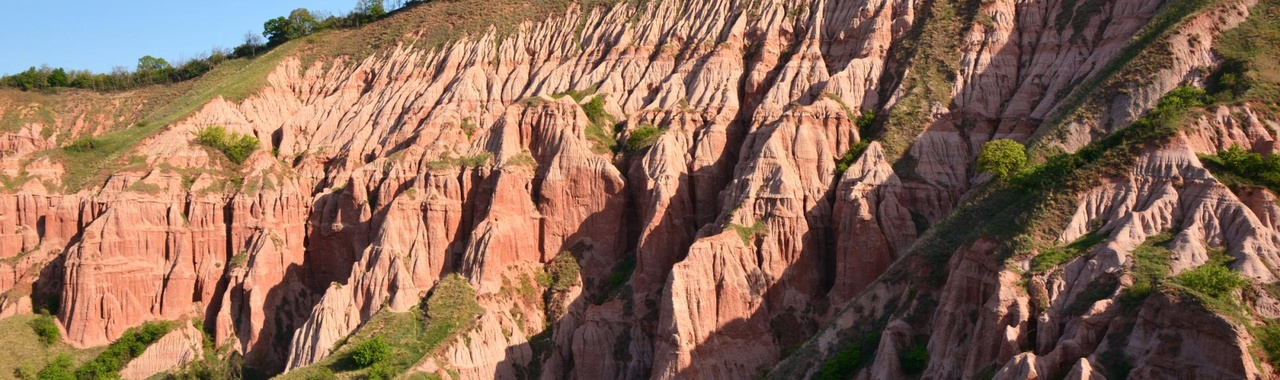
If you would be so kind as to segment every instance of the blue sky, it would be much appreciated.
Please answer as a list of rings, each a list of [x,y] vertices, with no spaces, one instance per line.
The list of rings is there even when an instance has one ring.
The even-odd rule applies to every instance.
[[[29,0],[19,0],[5,3],[0,32],[0,75],[12,74],[43,64],[70,69],[88,69],[97,72],[108,72],[115,66],[124,66],[132,70],[141,56],[151,55],[167,59],[172,63],[209,51],[213,47],[232,48],[243,43],[245,32],[261,33],[263,21],[286,14],[291,10],[299,7],[342,15],[356,6],[356,0],[231,0],[209,1],[171,0],[96,1],[76,0],[56,2]]]

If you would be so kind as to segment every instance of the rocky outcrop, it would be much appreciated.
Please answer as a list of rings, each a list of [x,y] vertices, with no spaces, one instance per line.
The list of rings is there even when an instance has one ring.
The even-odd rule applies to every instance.
[[[1160,1],[1130,0],[1042,3],[996,0],[968,6],[900,1],[712,0],[575,5],[532,21],[435,44],[422,20],[458,15],[452,2],[430,2],[391,16],[411,30],[369,56],[315,58],[304,53],[283,57],[263,80],[264,86],[242,100],[217,98],[127,148],[117,161],[130,162],[83,190],[64,188],[73,166],[37,153],[133,124],[73,107],[0,133],[0,165],[5,181],[0,203],[0,315],[28,312],[54,300],[68,342],[78,347],[101,346],[142,322],[200,317],[218,344],[231,342],[251,369],[271,375],[320,362],[379,311],[412,311],[445,275],[461,273],[474,285],[483,309],[478,326],[430,352],[413,370],[472,378],[704,378],[797,377],[817,371],[823,359],[855,342],[873,354],[848,375],[870,378],[1098,377],[1101,353],[1122,349],[1145,377],[1166,375],[1170,363],[1202,360],[1204,376],[1258,376],[1252,365],[1227,360],[1248,346],[1224,325],[1171,323],[1150,313],[1191,313],[1174,298],[1146,302],[1137,317],[1120,312],[1116,293],[1131,284],[1132,252],[1152,235],[1173,230],[1171,275],[1205,264],[1209,247],[1227,248],[1234,268],[1258,283],[1275,281],[1280,249],[1274,193],[1233,191],[1215,180],[1194,155],[1237,145],[1273,152],[1272,122],[1246,105],[1215,108],[1177,138],[1144,148],[1126,174],[1106,178],[1076,197],[1077,206],[1051,234],[1063,245],[1091,233],[1106,236],[1102,244],[1052,270],[1029,273],[1031,252],[1008,253],[1004,242],[985,236],[941,245],[936,231],[990,179],[972,167],[982,143],[1001,137],[1073,150],[1131,123],[1175,85],[1198,82],[1213,61],[1211,40],[1246,17],[1251,1],[1229,1],[1196,11],[1152,39],[1135,38],[1163,8]],[[571,255],[582,271],[572,290],[549,302],[514,294],[512,289],[560,255]],[[212,124],[259,139],[259,149],[239,165],[193,140],[193,133]],[[1165,353],[1165,330],[1206,349]],[[82,99],[115,99],[121,116],[147,109],[120,96],[87,95]],[[0,112],[31,118],[33,105],[0,99]],[[1113,348],[1106,337],[1131,327],[1130,347]],[[924,351],[928,362],[908,373],[900,366]],[[1133,66],[1156,68],[1134,81]],[[1095,283],[1115,285],[1100,298]]]
[[[203,358],[203,344],[204,336],[202,332],[194,326],[188,323],[181,328],[172,331],[151,345],[140,355],[129,362],[120,373],[121,379],[136,380],[146,379],[156,374],[180,368],[185,365]]]

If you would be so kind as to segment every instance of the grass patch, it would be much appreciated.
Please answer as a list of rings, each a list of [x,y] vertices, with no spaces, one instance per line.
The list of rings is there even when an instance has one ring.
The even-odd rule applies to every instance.
[[[625,147],[627,152],[636,153],[641,153],[647,150],[655,144],[657,140],[665,131],[650,124],[644,124],[630,133],[627,137]]]
[[[605,281],[603,291],[596,303],[597,305],[602,304],[607,301],[615,294],[619,292],[629,281],[636,267],[637,263],[636,253],[632,252],[624,257],[615,264],[609,276]]]
[[[837,175],[843,175],[848,169],[852,165],[858,160],[865,151],[869,145],[869,141],[863,140],[856,143],[852,146],[838,159],[836,171]]]
[[[1234,145],[1228,149],[1220,151],[1215,155],[1198,154],[1200,159],[1215,177],[1225,184],[1233,188],[1241,185],[1263,187],[1280,194],[1280,159],[1272,155],[1264,156],[1258,153],[1248,151]]]
[[[1250,329],[1250,333],[1255,337],[1255,347],[1263,352],[1267,362],[1271,364],[1273,367],[1280,366],[1280,324],[1273,320],[1260,326]]]
[[[492,155],[488,153],[484,153],[468,156],[452,157],[446,152],[439,160],[428,162],[427,166],[429,169],[438,171],[458,167],[464,168],[469,167],[479,167],[488,163]]]
[[[0,319],[0,346],[13,348],[6,351],[4,355],[0,355],[0,377],[16,376],[17,373],[30,374],[32,379],[37,372],[46,367],[58,357],[63,356],[70,360],[71,372],[79,364],[90,360],[103,351],[104,347],[85,349],[77,349],[57,339],[50,344],[45,344],[42,336],[38,334],[32,326],[36,320],[49,317],[29,314],[23,314]]]
[[[1040,272],[1054,268],[1071,260],[1082,256],[1090,252],[1092,248],[1103,242],[1108,237],[1095,231],[1091,231],[1073,242],[1064,246],[1052,248],[1044,251],[1032,258],[1031,263],[1032,272]]]
[[[146,322],[140,326],[128,329],[120,338],[108,345],[107,349],[92,360],[81,365],[75,372],[76,377],[82,379],[102,379],[119,378],[119,373],[129,361],[141,355],[149,346],[157,341],[170,331],[176,325],[171,322]]]
[[[1155,292],[1167,276],[1170,270],[1170,262],[1171,252],[1166,246],[1173,240],[1174,236],[1171,232],[1165,232],[1150,237],[1132,253],[1132,259],[1133,263],[1129,273],[1133,278],[1133,284],[1122,291],[1118,300],[1125,311],[1136,311],[1139,305],[1151,294]]]
[[[729,228],[733,229],[742,240],[745,245],[751,245],[751,241],[755,236],[765,234],[767,229],[763,221],[756,221],[756,223],[749,227],[740,225],[733,223],[729,224]]]
[[[836,380],[852,378],[856,371],[870,364],[875,350],[880,340],[880,333],[865,333],[854,343],[842,349],[832,357],[824,361],[815,377],[816,380]]]
[[[1212,4],[1217,0],[1174,0],[1166,3],[1147,25],[1134,36],[1127,45],[1093,75],[1085,78],[1068,93],[1063,98],[1056,110],[1046,118],[1044,125],[1033,136],[1028,151],[1032,156],[1039,157],[1050,154],[1050,140],[1066,139],[1068,131],[1064,128],[1069,121],[1096,110],[1126,88],[1124,83],[1143,81],[1157,69],[1166,65],[1172,52],[1156,48],[1161,40],[1186,19]]]
[[[228,133],[224,126],[210,126],[204,127],[196,131],[195,135],[199,144],[210,147],[221,152],[234,163],[238,165],[243,163],[253,152],[259,148],[259,141],[256,137],[235,132]]]
[[[615,125],[616,119],[604,110],[603,97],[596,96],[586,103],[581,106],[590,121],[590,123],[585,130],[585,134],[588,139],[593,142],[593,150],[597,153],[604,154],[618,151],[620,146],[613,134],[606,130],[606,127],[610,127]]]
[[[900,369],[906,374],[913,375],[921,373],[928,367],[929,355],[926,344],[916,344],[899,356]]]
[[[312,365],[300,368],[278,377],[280,379],[303,379],[322,378],[330,374],[338,378],[368,378],[402,373],[426,356],[435,353],[440,347],[473,328],[478,317],[483,311],[476,301],[474,289],[460,276],[452,274],[441,280],[432,292],[424,301],[423,305],[403,313],[395,313],[385,310],[379,312],[363,325],[329,356]],[[380,353],[370,365],[364,366],[355,358],[360,347],[382,346],[377,343],[366,343],[375,340],[383,341],[389,349],[383,357]]]
[[[53,317],[48,315],[38,315],[35,319],[31,320],[30,325],[39,338],[40,342],[47,346],[52,345],[60,340],[60,331]]]

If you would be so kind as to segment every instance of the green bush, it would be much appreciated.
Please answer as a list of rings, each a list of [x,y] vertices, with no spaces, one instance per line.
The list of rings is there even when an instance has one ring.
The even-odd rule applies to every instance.
[[[373,364],[370,368],[366,376],[366,379],[371,380],[390,380],[395,377],[395,373],[386,362],[381,361]]]
[[[356,346],[353,352],[352,357],[356,364],[363,368],[372,366],[387,359],[391,351],[391,346],[379,336],[374,338],[363,342]]]
[[[41,315],[31,321],[30,324],[34,331],[38,336],[40,341],[46,345],[52,345],[60,339],[60,331],[52,316],[45,315]]]
[[[920,344],[912,347],[899,356],[900,369],[906,374],[911,375],[918,374],[924,371],[928,367],[929,356],[926,345]]]
[[[861,361],[861,351],[859,347],[855,345],[842,350],[834,357],[828,360],[823,363],[816,378],[824,380],[845,379],[852,377],[857,366]]]
[[[856,143],[852,146],[845,153],[837,162],[836,175],[839,176],[843,174],[852,164],[856,162],[865,151],[869,145],[867,139]]]
[[[1219,151],[1217,155],[1200,155],[1200,158],[1219,180],[1229,185],[1240,183],[1268,188],[1274,191],[1280,192],[1280,160],[1273,155],[1266,156],[1245,150],[1238,146],[1234,145],[1226,150]]]
[[[626,150],[633,153],[637,153],[646,150],[656,143],[657,140],[665,131],[650,124],[645,124],[630,133],[626,141]]]
[[[580,273],[580,268],[576,260],[571,253],[565,252],[561,252],[547,267],[547,272],[550,278],[549,283],[544,285],[549,287],[551,291],[560,292],[567,291],[576,284]]]
[[[1252,332],[1256,339],[1256,343],[1262,350],[1265,354],[1267,362],[1274,366],[1280,365],[1280,324],[1275,324],[1273,320],[1272,322],[1256,328]]]
[[[161,338],[172,329],[172,324],[167,322],[147,322],[141,326],[129,329],[117,340],[109,345],[107,349],[92,360],[80,366],[75,372],[75,377],[81,379],[104,379],[117,378],[119,373],[129,361],[141,355],[147,347]]]
[[[77,380],[77,375],[73,369],[75,365],[71,357],[66,354],[61,354],[52,361],[38,373],[36,378],[40,380]]]
[[[196,133],[197,140],[201,144],[213,148],[222,152],[233,162],[237,164],[243,163],[259,146],[260,141],[255,137],[234,132],[230,133],[222,126],[209,126],[199,129]]]
[[[1219,298],[1250,283],[1238,274],[1223,265],[1210,263],[1184,272],[1172,278],[1172,281],[1184,287],[1214,298]]]
[[[1121,292],[1119,299],[1123,310],[1128,311],[1136,310],[1140,303],[1153,293],[1164,280],[1170,269],[1170,250],[1165,247],[1174,237],[1173,233],[1165,232],[1150,237],[1134,251],[1131,272],[1133,284]]]
[[[977,161],[977,167],[980,172],[989,173],[1002,182],[1007,180],[1020,172],[1027,165],[1027,157],[1025,148],[1022,144],[1010,139],[997,139],[985,143],[982,148]]]
[[[1065,246],[1044,250],[1032,258],[1031,263],[1031,270],[1034,272],[1039,272],[1054,268],[1073,259],[1087,254],[1091,249],[1105,240],[1107,235],[1094,232],[1090,232],[1071,243]]]

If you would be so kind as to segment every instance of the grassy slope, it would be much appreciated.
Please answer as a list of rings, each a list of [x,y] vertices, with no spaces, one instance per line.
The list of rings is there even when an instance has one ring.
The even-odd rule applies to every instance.
[[[13,376],[15,369],[25,366],[34,372],[42,368],[55,357],[61,354],[67,354],[71,356],[77,365],[81,364],[94,358],[106,348],[102,347],[81,350],[61,342],[48,346],[40,342],[38,337],[28,323],[37,317],[33,315],[17,315],[0,320],[0,347],[7,347],[4,354],[0,356],[0,378],[8,378]]]
[[[95,137],[92,150],[51,150],[45,155],[63,164],[67,171],[64,177],[64,190],[69,193],[100,184],[113,168],[126,167],[132,149],[141,141],[175,122],[182,120],[216,97],[221,96],[233,101],[240,101],[250,96],[266,84],[266,78],[282,59],[292,55],[299,56],[307,67],[310,62],[325,62],[333,58],[364,58],[401,43],[412,43],[419,47],[434,48],[442,46],[463,36],[484,33],[492,28],[503,35],[513,32],[522,21],[539,21],[551,16],[563,14],[574,2],[570,0],[497,0],[493,1],[468,1],[434,2],[401,10],[384,19],[361,28],[326,31],[287,43],[255,59],[241,59],[228,61],[201,77],[189,82],[141,89],[131,93],[159,93],[156,102],[142,118],[109,128],[111,132]],[[618,0],[584,0],[583,4],[589,7],[612,4]],[[8,115],[0,118],[0,126],[17,125],[17,121]]]

